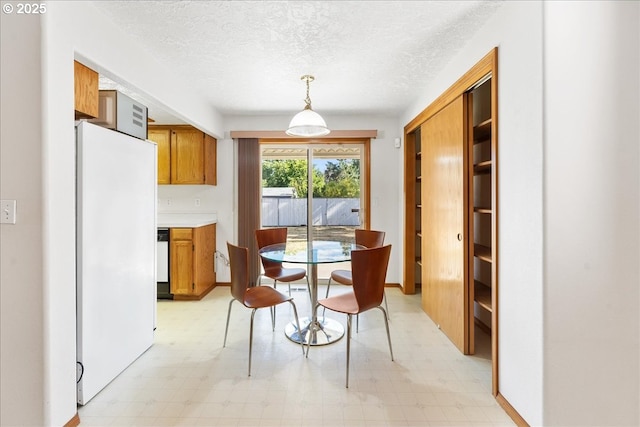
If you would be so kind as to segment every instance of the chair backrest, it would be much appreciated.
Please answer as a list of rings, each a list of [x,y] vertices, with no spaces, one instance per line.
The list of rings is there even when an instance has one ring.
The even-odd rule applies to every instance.
[[[355,229],[355,243],[363,246],[367,248],[373,248],[383,246],[385,236],[385,232],[381,231],[362,229]]]
[[[383,301],[386,276],[391,249],[391,245],[374,248],[355,250],[351,252],[351,265],[353,289],[358,305],[360,312],[379,306]]]
[[[243,247],[238,247],[227,242],[227,247],[229,256],[231,279],[231,295],[238,301],[243,302],[245,294],[249,284],[248,275],[248,249]]]
[[[258,249],[274,244],[281,243],[285,243],[287,239],[287,228],[285,227],[278,228],[258,229],[255,233],[257,241]],[[262,263],[265,270],[276,268],[280,268],[282,264],[278,262],[264,259],[261,256]]]

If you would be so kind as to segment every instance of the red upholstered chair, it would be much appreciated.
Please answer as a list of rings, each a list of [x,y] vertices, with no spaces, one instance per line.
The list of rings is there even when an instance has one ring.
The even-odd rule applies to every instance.
[[[385,232],[373,230],[359,229],[355,229],[355,243],[368,248],[373,248],[382,246],[384,244]],[[328,297],[331,284],[332,281],[348,286],[352,285],[352,270],[333,270],[327,284],[326,297]],[[389,312],[386,298],[386,294],[384,294],[385,307],[387,314]]]
[[[277,281],[289,284],[289,295],[291,295],[291,288],[290,283],[299,279],[306,278],[307,282],[307,288],[309,286],[306,270],[301,268],[284,268],[280,262],[267,260],[261,257],[264,273],[259,275],[255,283],[259,285],[261,276],[264,276],[274,280],[273,287],[276,288]],[[281,243],[285,243],[287,239],[287,227],[276,228],[260,229],[255,231],[258,249],[274,244]]]
[[[225,348],[232,305],[234,301],[238,301],[245,307],[252,309],[250,326],[249,347],[249,356],[248,377],[251,373],[252,349],[254,316],[257,309],[267,307],[272,308],[284,302],[289,302],[293,308],[296,325],[300,331],[299,320],[295,304],[291,298],[269,286],[257,286],[249,287],[248,256],[248,249],[227,243],[230,264],[231,278],[231,292],[232,298],[229,304],[223,347]],[[272,311],[272,329],[275,329],[275,319]],[[301,342],[302,351],[304,355],[304,347]]]
[[[387,314],[382,305],[386,275],[391,249],[391,245],[381,247],[351,251],[352,275],[352,287],[353,291],[320,300],[314,308],[314,315],[319,306],[337,312],[347,314],[346,361],[346,387],[349,387],[349,369],[352,316],[359,314],[374,308],[378,308],[382,311],[385,324],[392,361],[394,360],[390,336]],[[310,350],[310,343],[307,347],[307,358]]]

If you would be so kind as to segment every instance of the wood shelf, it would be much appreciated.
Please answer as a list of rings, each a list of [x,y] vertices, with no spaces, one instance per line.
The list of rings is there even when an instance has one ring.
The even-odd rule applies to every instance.
[[[419,230],[418,232],[417,230],[416,235],[418,238],[422,238],[422,234]]]
[[[416,177],[416,182],[420,182],[422,178],[421,175]]]
[[[474,175],[487,174],[491,173],[492,166],[492,162],[491,160],[487,160],[474,164]]]
[[[422,154],[420,151],[416,153],[416,159],[421,159]]]
[[[416,258],[416,264],[420,266],[422,266],[422,259],[420,258]]]
[[[474,207],[474,213],[486,214],[490,214],[492,213],[492,209],[489,207],[478,207],[480,206]]]
[[[478,244],[474,244],[474,256],[480,259],[490,263],[492,262],[492,257],[491,248]]]
[[[474,280],[474,300],[483,308],[490,312],[493,312],[492,305],[492,301],[491,288],[480,281]]]
[[[422,207],[422,205],[421,204],[417,204],[416,207],[417,209],[421,209]]]
[[[491,136],[491,128],[492,122],[491,118],[486,120],[473,127],[473,138],[474,144],[482,143],[482,142],[490,140]]]

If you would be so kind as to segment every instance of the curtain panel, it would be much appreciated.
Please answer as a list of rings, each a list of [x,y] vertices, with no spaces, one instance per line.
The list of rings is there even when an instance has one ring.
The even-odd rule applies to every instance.
[[[259,140],[255,138],[238,138],[238,192],[237,196],[238,204],[238,246],[247,247],[249,252],[249,279],[251,286],[255,285],[256,280],[261,271],[261,264],[258,253],[255,231],[260,228],[260,214],[261,204],[260,199],[261,173]]]

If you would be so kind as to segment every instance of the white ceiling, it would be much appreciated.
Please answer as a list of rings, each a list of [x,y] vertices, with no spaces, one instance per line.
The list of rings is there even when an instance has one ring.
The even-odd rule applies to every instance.
[[[399,114],[414,100],[415,88],[422,88],[475,33],[501,5],[500,1],[469,1],[94,1],[94,6],[109,17],[162,64],[170,69],[197,92],[204,94],[221,114],[254,115],[293,114],[303,108],[306,88],[300,77],[306,73],[316,76],[310,90],[313,109],[321,114]],[[172,121],[153,100],[138,99],[149,105],[149,115],[160,123]],[[117,88],[136,98],[135,88],[127,87],[125,82],[113,82],[103,78],[100,83],[105,88]]]

